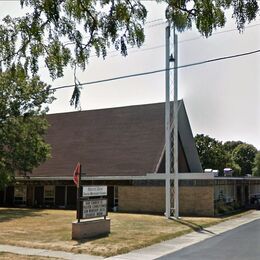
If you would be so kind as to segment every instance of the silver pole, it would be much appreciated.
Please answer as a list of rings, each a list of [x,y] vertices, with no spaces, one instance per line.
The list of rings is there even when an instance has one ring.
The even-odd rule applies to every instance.
[[[178,72],[177,68],[178,64],[178,37],[176,33],[175,32],[175,27],[174,29],[174,68],[175,66],[174,73],[174,122],[174,172],[174,217],[177,218],[179,217],[179,192],[178,173]]]
[[[170,219],[170,165],[170,134],[170,92],[169,73],[169,69],[170,65],[169,58],[169,49],[170,27],[170,23],[169,23],[165,30],[165,40],[166,44],[165,55],[166,68],[165,75],[165,85],[166,83],[165,94],[166,99],[165,102],[165,172],[166,176],[165,181],[165,216]]]

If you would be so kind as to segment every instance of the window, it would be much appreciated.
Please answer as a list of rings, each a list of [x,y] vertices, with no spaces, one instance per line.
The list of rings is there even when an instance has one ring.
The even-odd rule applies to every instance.
[[[14,203],[17,204],[26,204],[26,199],[27,187],[25,186],[16,186],[14,190]]]
[[[114,206],[117,207],[118,205],[118,186],[114,186]]]
[[[51,185],[47,185],[49,186],[44,186],[44,204],[47,205],[52,205],[54,204],[55,196],[55,186]]]

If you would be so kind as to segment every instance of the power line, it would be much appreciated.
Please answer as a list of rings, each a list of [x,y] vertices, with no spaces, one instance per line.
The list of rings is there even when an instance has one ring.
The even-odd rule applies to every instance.
[[[134,52],[139,52],[152,50],[165,47],[164,43],[160,45],[158,45],[146,48],[140,49],[139,47],[135,46],[129,48],[130,51],[134,49],[138,49],[133,51]],[[147,26],[148,28],[155,27],[160,25],[164,25],[166,21],[160,22],[161,23],[156,23],[155,22],[161,21],[165,19],[159,18],[157,19],[151,20],[144,23],[144,24],[148,24],[152,23],[156,24],[149,25]],[[186,42],[197,40],[203,38],[203,36],[199,36],[197,37],[191,38],[182,40],[178,42],[180,44]],[[231,29],[212,33],[212,36],[219,34],[221,34],[233,31],[237,31],[237,28],[233,29]],[[114,51],[109,51],[107,52],[108,56],[110,54],[116,53],[115,55],[109,56],[111,57],[115,57],[119,55],[118,51],[116,50],[112,50]],[[256,24],[245,26],[245,28],[250,28],[255,27],[260,25],[260,23]],[[21,1],[19,0],[0,0],[0,2],[11,1]],[[63,44],[67,45],[74,44],[71,42],[66,42]],[[97,57],[96,53],[92,55],[90,55],[90,59],[92,57]],[[154,0],[140,0],[143,1],[156,1]],[[39,68],[43,68],[45,67],[41,67]]]
[[[147,29],[156,27],[161,25],[165,25],[166,24],[166,20],[162,19],[163,18],[160,18],[152,20],[145,22],[144,21],[144,25],[150,24],[153,23],[155,24],[149,25],[145,28],[145,27],[143,28],[147,30]],[[72,45],[75,43],[72,41],[68,41],[63,43],[66,45]],[[86,39],[89,37],[82,37],[82,39]],[[162,21],[164,22],[156,23],[154,22],[159,22],[157,21]],[[134,48],[139,48],[137,47],[131,47]],[[111,51],[114,52],[116,51]],[[96,56],[95,54],[94,56]]]
[[[212,33],[212,36],[225,33],[239,30],[236,28],[232,29],[230,29],[217,32]],[[187,42],[203,38],[203,36],[199,36],[197,37],[191,38],[184,40],[179,41],[179,43]],[[260,25],[260,23],[255,24],[246,26],[245,25],[245,29],[255,27]]]
[[[207,60],[193,63],[179,66],[171,68],[168,70],[180,69],[195,66],[201,65],[213,62],[236,58],[253,54],[260,53],[260,49],[259,49],[252,51],[238,54],[234,55],[226,56],[221,57]],[[99,80],[82,83],[81,82],[81,86],[90,85],[101,83],[123,79],[136,77],[154,74],[166,71],[166,69],[158,69],[160,70],[156,70],[145,72],[140,73],[132,74],[121,76],[110,78]],[[73,84],[69,85],[65,85],[50,89],[53,90],[57,90],[67,88],[71,88],[76,86]]]
[[[161,18],[157,18],[159,19],[156,19],[145,22],[145,24],[147,24],[160,21],[165,20]]]
[[[161,18],[159,18],[157,19],[151,20],[144,23],[145,25],[148,24],[164,20],[163,22],[157,23],[150,25],[146,26],[149,28],[155,27],[161,25],[165,25],[166,22],[167,21]],[[130,50],[134,49],[138,49],[135,51],[133,52],[146,51],[161,48],[165,46],[166,45],[159,45],[155,46],[142,49],[139,49],[140,48],[135,46],[130,48]],[[197,40],[203,38],[203,36],[199,36],[197,37],[191,38],[182,40],[177,43],[180,43],[187,42]],[[237,28],[233,29],[231,29],[212,33],[212,35],[215,35],[233,31],[237,31]],[[118,54],[111,56],[114,57],[119,55],[117,50],[112,50],[114,51],[110,51],[106,54],[116,53]],[[259,23],[257,24],[256,24],[245,26],[245,28],[250,28],[255,27],[260,25]],[[0,2],[9,1],[21,1],[19,0],[0,0]],[[140,1],[150,2],[155,1],[157,0],[142,0]],[[66,42],[63,44],[68,45],[73,44],[73,42]],[[89,56],[91,57],[97,57],[96,53],[92,55]],[[88,37],[84,37],[82,38],[86,38]],[[260,0],[256,0],[259,1],[260,1]]]
[[[159,44],[161,45],[156,45],[151,47],[145,48],[140,48],[135,46],[128,49],[133,53],[134,52],[138,52],[147,51],[151,50],[165,47],[165,44]],[[181,40],[177,43],[181,44],[185,42],[193,41],[196,40],[204,38],[202,37],[204,36],[200,36],[196,37],[186,39],[182,40]],[[219,34],[221,34],[233,31],[237,31],[237,28],[233,29],[230,29],[218,32],[216,32],[212,33],[212,36]],[[107,54],[117,53],[115,55],[109,56],[111,57],[115,57],[119,55],[118,51],[109,51]],[[245,28],[250,28],[255,27],[260,25],[260,23],[257,24],[245,26]],[[98,56],[94,54],[89,57],[95,57]],[[160,24],[155,24],[157,25],[166,24],[164,23],[158,23]],[[133,50],[133,49],[137,49],[138,50]]]
[[[159,44],[161,45],[156,45],[151,47],[145,48],[139,48],[135,46],[136,47],[132,47],[128,50],[132,53],[147,51],[148,51],[165,47],[165,44]],[[193,41],[196,40],[204,38],[202,37],[204,36],[199,36],[197,37],[181,40],[177,43],[181,44],[185,42]],[[227,30],[218,32],[212,33],[212,36],[219,34],[225,33],[233,31],[237,31],[237,29],[231,29]],[[107,53],[109,54],[116,53],[115,55],[109,56],[111,57],[115,57],[119,55],[118,52],[119,51],[111,51]],[[252,25],[251,25],[244,27],[246,28],[250,28],[255,27],[260,25],[260,23]],[[96,57],[96,55],[94,54],[89,57]],[[137,50],[132,50],[135,49]]]

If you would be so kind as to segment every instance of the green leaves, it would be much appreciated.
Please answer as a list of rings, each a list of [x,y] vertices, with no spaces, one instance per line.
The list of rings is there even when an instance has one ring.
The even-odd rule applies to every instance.
[[[63,71],[64,69],[68,64],[71,58],[71,54],[70,50],[63,45],[58,39],[55,39],[47,46],[48,50],[48,55],[45,60],[45,62],[49,70],[50,74],[53,79],[58,78],[63,76]]]
[[[44,61],[49,70],[51,78],[55,79],[64,76],[64,68],[70,65],[72,69],[78,67],[85,71],[91,52],[95,52],[97,56],[107,57],[107,48],[113,46],[126,57],[128,45],[141,47],[145,39],[143,26],[147,16],[147,11],[140,1],[136,0],[44,0],[20,0],[21,7],[29,7],[30,11],[25,16],[16,18],[5,17],[0,25],[0,64],[3,71],[19,64],[24,67],[27,74],[33,76],[38,75],[39,61]],[[257,0],[157,0],[167,3],[166,18],[173,22],[179,31],[183,31],[195,25],[201,34],[207,37],[218,27],[223,27],[225,23],[225,10],[233,7],[233,16],[236,20],[238,29],[243,30],[245,23],[252,21],[256,16],[259,10]]]
[[[257,153],[257,149],[252,145],[244,143],[239,145],[233,150],[232,156],[234,161],[234,162],[240,166],[241,168],[241,174],[244,175],[248,174],[252,174],[252,169],[255,157]]]
[[[12,63],[13,58],[16,54],[16,49],[17,33],[14,27],[14,24],[12,20],[9,16],[8,16],[3,19],[4,23],[0,25],[0,62],[2,66],[5,66],[10,67]]]
[[[256,176],[260,177],[260,151],[258,151],[255,157],[253,165],[254,166],[252,170],[253,175]]]
[[[70,105],[74,106],[73,105],[75,106],[76,109],[79,105],[81,91],[80,93],[80,85],[77,83],[75,87],[70,101]]]
[[[49,147],[44,142],[42,138],[47,126],[43,116],[47,110],[46,104],[51,103],[53,99],[50,95],[50,87],[43,83],[38,76],[39,61],[44,61],[49,70],[50,76],[54,79],[64,76],[64,68],[70,65],[75,72],[77,68],[86,69],[90,54],[93,50],[99,56],[106,57],[108,48],[112,46],[126,57],[128,45],[141,47],[145,39],[143,26],[147,16],[147,10],[139,0],[20,0],[21,7],[29,7],[28,12],[25,16],[14,18],[7,16],[3,19],[0,25],[0,175],[0,184],[12,179],[13,171],[29,171],[48,157]],[[255,19],[259,11],[257,0],[157,0],[167,3],[166,18],[174,23],[179,32],[191,28],[194,23],[201,35],[210,36],[216,27],[223,27],[225,23],[225,10],[231,8],[239,30],[243,30],[245,24]],[[203,167],[220,168],[227,162],[236,166],[229,156],[230,152],[223,151],[223,145],[216,140],[208,137],[198,136],[197,141],[200,155],[204,158]],[[80,91],[80,84],[75,74],[74,77],[75,88],[70,103],[76,107],[79,105]]]
[[[47,111],[47,105],[53,101],[50,93],[49,86],[40,81],[38,77],[29,78],[21,65],[14,66],[5,72],[0,73],[0,186],[12,180],[15,173],[19,172],[23,173],[30,172],[47,158],[50,154],[50,146],[44,142],[43,136],[47,129],[48,124],[44,116]]]
[[[233,17],[236,21],[238,30],[241,31],[246,23],[251,21],[255,19],[257,14],[259,11],[257,0],[196,0],[192,1],[186,0],[165,0],[168,4],[167,8],[166,13],[167,18],[171,20],[179,31],[183,31],[187,29],[191,28],[193,22],[196,26],[196,27],[201,34],[207,37],[211,35],[214,29],[224,26],[226,21],[225,16],[225,11],[231,7],[232,7],[233,11]]]
[[[235,175],[240,175],[244,176],[247,174],[252,174],[252,168],[260,163],[259,161],[260,157],[255,159],[257,153],[257,149],[252,145],[238,141],[228,141],[223,144],[215,139],[210,137],[206,135],[201,134],[195,136],[195,140],[198,151],[202,165],[203,169],[207,168],[216,169],[220,170],[220,173],[226,167],[232,168]]]
[[[249,22],[255,19],[257,14],[259,10],[259,6],[258,5],[257,0],[235,0],[234,2],[233,0],[231,5],[232,5],[234,12],[233,11],[233,16],[236,20],[237,26],[240,31],[243,30],[244,26],[246,22]]]
[[[14,18],[8,16],[4,18],[0,27],[0,61],[3,70],[7,70],[14,66],[20,65],[24,67],[27,75],[37,76],[39,68],[39,60],[44,61],[48,69],[52,80],[64,76],[64,68],[70,65],[73,70],[77,67],[85,70],[89,59],[90,54],[93,50],[99,56],[106,57],[108,48],[113,44],[123,55],[127,55],[127,45],[134,45],[141,46],[144,41],[144,36],[143,25],[147,15],[147,11],[139,1],[133,0],[104,0],[100,1],[92,0],[45,0],[41,1],[29,0],[20,0],[21,7],[25,6],[30,7],[31,12],[22,17]],[[73,98],[77,97],[73,94]]]
[[[199,156],[201,161],[202,167],[204,169],[208,168],[213,169],[218,169],[221,173],[226,166],[227,161],[228,163],[228,155],[226,151],[224,149],[222,143],[213,138],[210,137],[206,135],[201,134],[195,136],[195,140]]]
[[[220,7],[222,6],[215,6],[214,1],[208,0],[206,0],[201,2],[199,1],[196,3],[194,8],[198,11],[197,12],[196,26],[200,33],[206,36],[206,37],[212,34],[213,30],[217,28],[218,27],[223,27],[225,23],[224,10]]]

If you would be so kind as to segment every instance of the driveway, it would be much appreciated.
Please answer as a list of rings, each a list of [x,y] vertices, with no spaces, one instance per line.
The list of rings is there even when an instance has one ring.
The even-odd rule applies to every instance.
[[[156,259],[165,260],[260,260],[260,221],[259,219],[252,222],[239,227],[235,229],[218,235],[178,251]]]

